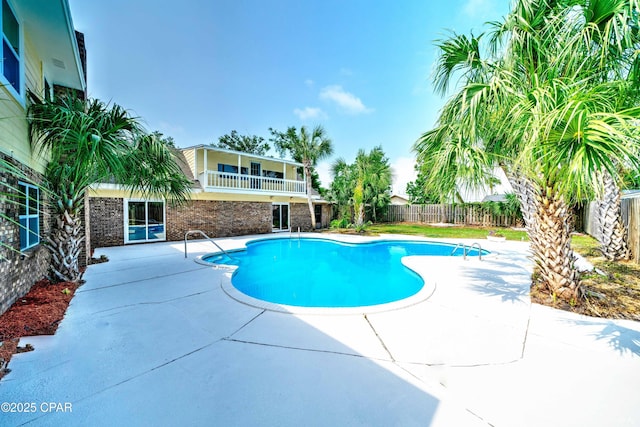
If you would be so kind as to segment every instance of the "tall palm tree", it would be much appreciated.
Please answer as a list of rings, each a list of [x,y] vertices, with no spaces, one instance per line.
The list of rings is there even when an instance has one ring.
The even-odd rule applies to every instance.
[[[278,132],[270,128],[270,130],[274,137],[273,141],[277,149],[280,153],[289,152],[292,159],[303,164],[304,174],[306,182],[307,196],[308,205],[311,218],[312,229],[316,229],[316,223],[314,210],[312,200],[312,172],[318,161],[328,157],[333,153],[332,143],[322,126],[316,125],[310,132],[306,127],[302,126],[298,132],[295,127],[291,127],[284,133]]]
[[[627,78],[602,77],[602,63],[608,60],[606,55],[597,55],[602,40],[611,40],[615,33],[599,19],[605,15],[610,20],[626,21],[637,8],[635,2],[623,1],[625,7],[617,8],[618,2],[518,0],[503,22],[491,23],[491,33],[468,37],[456,35],[439,44],[442,52],[436,71],[436,88],[444,93],[456,72],[463,72],[461,87],[445,105],[435,129],[424,134],[415,145],[419,159],[430,171],[429,187],[451,192],[459,177],[481,182],[486,179],[488,169],[497,164],[503,166],[520,200],[534,258],[538,266],[542,283],[557,297],[576,302],[579,296],[579,276],[574,266],[574,256],[570,245],[569,206],[575,200],[591,193],[598,185],[595,172],[604,169],[615,175],[615,163],[639,163],[632,141],[639,135],[634,123],[640,111],[627,101],[634,88]],[[486,36],[490,41],[487,58],[481,48],[481,41]],[[613,4],[608,15],[601,10]],[[628,31],[624,37],[636,37]]]
[[[118,105],[109,106],[98,100],[85,101],[69,94],[52,101],[33,100],[28,112],[32,144],[36,150],[49,158],[45,173],[45,185],[49,193],[53,195],[52,206],[54,213],[53,229],[50,236],[44,238],[52,256],[52,273],[57,280],[77,282],[80,278],[79,261],[84,235],[81,215],[87,190],[92,184],[109,181],[114,181],[147,197],[160,196],[177,203],[185,200],[188,196],[189,183],[167,147],[156,138],[144,134],[137,121]]]
[[[599,30],[593,38],[598,47],[597,51],[601,66],[598,74],[601,81],[614,80],[626,80],[629,84],[629,90],[623,105],[630,107],[638,105],[640,101],[640,59],[637,52],[640,46],[637,34],[640,29],[638,25],[638,3],[619,0],[611,0],[606,2],[598,2],[588,5],[592,20]],[[599,240],[601,253],[609,260],[629,259],[632,255],[627,242],[627,231],[622,219],[620,197],[620,177],[612,175],[606,168],[598,172],[601,184],[596,198],[597,210],[596,220],[598,224],[597,236]]]

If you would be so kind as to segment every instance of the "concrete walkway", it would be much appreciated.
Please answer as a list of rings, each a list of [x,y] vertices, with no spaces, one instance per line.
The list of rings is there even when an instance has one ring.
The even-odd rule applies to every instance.
[[[0,383],[0,402],[13,403],[12,407],[2,406],[0,425],[93,426],[129,425],[170,426],[343,426],[640,426],[640,323],[583,317],[529,303],[528,289],[531,266],[523,242],[483,243],[493,254],[482,260],[451,257],[409,257],[404,261],[425,277],[434,290],[428,299],[411,306],[391,311],[362,314],[297,314],[274,312],[247,305],[230,298],[220,285],[229,279],[228,271],[198,264],[193,259],[214,249],[208,241],[189,243],[189,258],[185,260],[182,243],[164,243],[100,249],[95,255],[108,255],[110,262],[90,266],[85,275],[86,283],[78,290],[56,335],[21,339],[21,345],[31,343],[36,351],[16,355],[10,364],[11,372]],[[226,249],[242,247],[250,237],[217,240]]]

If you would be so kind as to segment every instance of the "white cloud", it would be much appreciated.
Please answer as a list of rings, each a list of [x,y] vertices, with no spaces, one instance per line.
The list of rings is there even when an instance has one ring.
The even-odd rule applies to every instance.
[[[417,173],[414,168],[415,163],[415,159],[410,157],[400,157],[395,159],[391,165],[393,175],[392,194],[406,194],[406,187],[408,182],[414,181],[417,177]]]
[[[350,114],[360,114],[372,112],[374,110],[365,106],[359,98],[352,94],[345,91],[340,85],[330,85],[321,90],[319,97],[323,100],[335,103],[341,111]]]
[[[293,113],[302,120],[315,119],[321,120],[322,119],[327,119],[328,117],[327,115],[322,109],[313,107],[306,107],[303,109],[294,109]]]
[[[306,79],[304,83],[305,83],[305,85],[309,87],[313,87],[315,83],[312,79]]]

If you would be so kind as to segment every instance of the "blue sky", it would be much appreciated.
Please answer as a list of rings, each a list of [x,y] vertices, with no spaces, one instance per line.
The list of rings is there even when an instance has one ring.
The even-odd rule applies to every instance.
[[[334,145],[334,156],[318,166],[323,182],[330,183],[329,166],[339,156],[352,163],[358,150],[381,145],[391,162],[396,179],[394,191],[403,193],[407,181],[413,178],[413,154],[410,149],[417,138],[432,127],[444,100],[433,92],[431,73],[436,52],[434,41],[446,36],[448,29],[467,34],[473,29],[478,33],[485,21],[497,20],[507,12],[508,0],[399,1],[383,0],[279,0],[184,0],[177,2],[150,0],[117,0],[101,1],[69,0],[75,28],[85,33],[88,56],[88,84],[90,96],[120,104],[142,119],[148,130],[159,130],[183,147],[214,142],[234,129],[240,133],[269,137],[268,127],[284,130],[288,127],[323,125]]]

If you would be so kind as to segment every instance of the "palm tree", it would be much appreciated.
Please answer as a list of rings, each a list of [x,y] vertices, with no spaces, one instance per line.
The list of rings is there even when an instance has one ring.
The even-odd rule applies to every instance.
[[[292,159],[303,164],[304,173],[306,185],[308,205],[311,218],[312,229],[316,229],[316,223],[314,210],[312,200],[312,172],[318,161],[330,156],[333,152],[332,142],[327,136],[323,126],[317,125],[309,132],[306,127],[302,126],[298,132],[295,127],[291,127],[284,133],[269,129],[274,137],[273,140],[277,150],[282,154],[288,151]]]
[[[424,134],[415,145],[419,160],[430,172],[427,187],[450,192],[458,179],[465,178],[474,183],[485,182],[489,168],[501,164],[510,179],[521,203],[523,216],[531,242],[531,249],[543,283],[553,295],[569,301],[577,301],[580,295],[579,280],[570,243],[569,208],[573,201],[590,194],[599,185],[595,173],[604,169],[615,175],[617,163],[638,164],[637,150],[632,145],[639,131],[633,125],[640,112],[627,101],[635,86],[626,78],[602,77],[603,62],[608,60],[607,54],[598,55],[602,40],[616,41],[611,26],[603,25],[603,15],[610,21],[627,21],[637,5],[633,2],[548,2],[541,0],[519,0],[504,21],[491,24],[492,32],[475,37],[454,36],[439,44],[442,51],[436,71],[436,87],[443,93],[456,72],[462,71],[461,87],[447,103],[441,113],[436,128]],[[489,37],[489,55],[485,58],[481,49],[481,39]],[[616,3],[608,15],[601,10]],[[636,37],[628,30],[624,37]],[[600,9],[593,11],[596,3]]]
[[[592,20],[600,31],[595,33],[594,41],[598,47],[601,67],[599,74],[600,81],[615,80],[626,80],[629,84],[629,90],[624,103],[627,107],[633,107],[638,105],[640,92],[640,66],[638,54],[639,44],[637,34],[640,29],[638,25],[638,3],[618,0],[605,2],[601,6],[596,3],[590,5],[590,11],[593,16]],[[597,208],[598,237],[601,251],[605,257],[610,260],[629,259],[632,255],[627,242],[627,231],[623,221],[621,213],[620,192],[621,175],[613,176],[606,168],[598,172],[601,184],[596,199]]]
[[[600,245],[600,250],[606,259],[611,260],[626,260],[630,259],[632,255],[627,240],[627,231],[622,219],[620,191],[619,187],[615,179],[607,170],[603,170],[600,174],[603,190],[602,194],[596,202],[597,207],[596,220],[598,225],[597,230],[597,235]]]
[[[390,202],[390,190],[392,182],[392,176],[389,162],[384,153],[381,146],[376,146],[367,154],[363,149],[359,150],[356,158],[355,167],[359,179],[357,184],[361,184],[363,194],[362,215],[358,214],[358,218],[364,221],[364,210],[365,206],[369,206],[371,213],[371,217],[375,222],[377,218],[377,210],[386,208]],[[356,225],[363,225],[361,223]]]
[[[46,244],[52,255],[52,272],[56,280],[76,282],[80,279],[79,258],[84,238],[81,213],[83,209],[86,191],[92,184],[109,181],[114,181],[133,191],[139,191],[144,197],[161,196],[178,203],[188,198],[189,183],[167,147],[156,138],[143,133],[137,121],[118,105],[109,106],[98,100],[85,101],[69,94],[54,101],[40,101],[35,98],[28,112],[32,144],[37,151],[49,157],[45,173],[45,185],[49,193],[53,195],[52,208],[54,215],[53,229],[50,236],[45,236]]]
[[[340,221],[346,224],[351,223],[351,214],[350,207],[353,202],[354,186],[352,185],[353,181],[353,169],[351,165],[347,164],[343,158],[339,158],[332,163],[331,170],[333,179],[331,183],[328,195],[330,200],[336,204],[338,208],[338,214]]]

